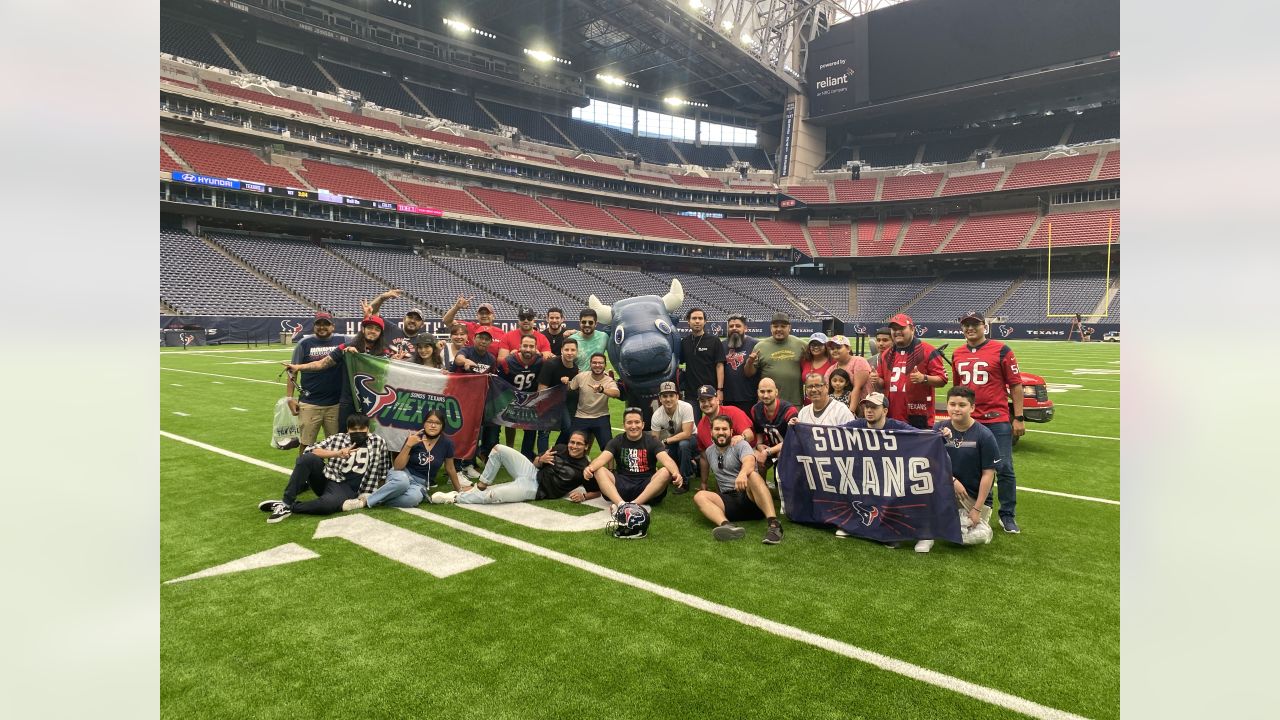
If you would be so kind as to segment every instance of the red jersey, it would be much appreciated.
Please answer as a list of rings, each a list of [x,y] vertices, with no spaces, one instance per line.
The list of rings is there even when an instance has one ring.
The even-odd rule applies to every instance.
[[[521,341],[524,335],[518,327],[500,336],[495,336],[495,343],[491,350],[496,356],[498,349],[505,349],[513,353],[519,350]],[[550,343],[546,336],[536,330],[529,332],[529,337],[534,337],[537,343],[536,348],[539,353],[550,352],[551,348]]]
[[[889,402],[888,417],[906,422],[909,416],[927,416],[931,427],[934,415],[935,388],[927,383],[912,383],[909,376],[915,370],[934,377],[942,377],[945,382],[948,378],[941,354],[933,355],[935,348],[919,339],[915,339],[905,348],[892,347],[882,355],[876,370],[884,385],[884,392]]]
[[[749,417],[738,408],[722,404],[718,413],[729,417],[732,421],[732,431],[734,435],[742,435],[745,431],[752,430],[752,423]],[[699,453],[704,452],[712,443],[710,424],[712,418],[704,414],[701,418],[696,429],[697,444]]]
[[[976,406],[972,416],[974,420],[983,424],[1005,423],[1010,421],[1008,387],[1023,383],[1014,353],[1007,345],[995,340],[986,340],[975,348],[966,344],[953,353],[953,363],[957,376],[954,384],[969,387],[976,394]]]

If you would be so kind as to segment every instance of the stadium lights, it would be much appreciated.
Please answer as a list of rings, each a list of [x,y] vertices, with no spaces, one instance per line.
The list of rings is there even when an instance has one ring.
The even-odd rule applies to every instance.
[[[443,18],[444,24],[451,29],[459,33],[473,33],[491,39],[496,39],[496,35],[470,26],[467,23],[449,18]]]
[[[386,0],[389,2],[398,6],[408,9],[412,9],[412,4],[403,0]]]
[[[740,35],[739,39],[742,44],[747,45],[752,44],[753,40],[752,36],[748,33],[744,32]]]
[[[618,77],[606,74],[596,74],[596,78],[605,84],[620,87],[629,87],[635,89],[639,89],[638,85]]]
[[[706,108],[709,106],[705,103],[692,101],[673,96],[667,96],[669,97],[664,97],[663,102],[669,105],[678,106],[689,106],[702,108]]]
[[[704,6],[701,0],[689,0],[688,4],[691,9],[696,10],[702,9]]]
[[[721,24],[722,27],[725,32],[731,32],[733,28],[733,22],[728,19],[724,19]]]
[[[523,53],[540,62],[549,62],[553,61],[567,65],[571,65],[571,61],[554,56],[544,51],[525,48]]]

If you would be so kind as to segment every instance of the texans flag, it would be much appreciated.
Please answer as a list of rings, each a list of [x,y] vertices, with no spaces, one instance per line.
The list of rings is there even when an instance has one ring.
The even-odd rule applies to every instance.
[[[444,433],[454,441],[456,457],[465,459],[473,456],[477,448],[480,428],[483,419],[488,383],[487,376],[479,374],[448,374],[423,366],[360,353],[346,353],[344,360],[356,410],[369,416],[371,431],[385,440],[393,451],[398,451],[403,445],[409,433],[421,429],[426,412],[438,408],[445,417]]]
[[[851,534],[883,542],[925,539],[943,539],[959,544],[963,541],[952,481],[952,466],[941,435],[928,431],[888,431],[840,426],[821,426],[796,423],[788,433],[777,468],[788,519],[797,522],[837,526]]]
[[[546,431],[558,429],[561,417],[561,409],[565,400],[567,389],[562,385],[537,392],[522,392],[505,380],[495,375],[488,375],[489,383],[487,399],[485,405],[485,421],[503,426],[518,428],[528,431]]]

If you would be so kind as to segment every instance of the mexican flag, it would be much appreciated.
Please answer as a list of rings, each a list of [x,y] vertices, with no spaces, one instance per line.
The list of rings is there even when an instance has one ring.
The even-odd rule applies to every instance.
[[[532,431],[554,430],[559,428],[562,407],[566,396],[566,386],[561,385],[538,392],[522,392],[501,377],[490,375],[485,411],[485,422]]]
[[[489,376],[476,374],[449,374],[411,363],[391,360],[360,353],[348,353],[344,359],[356,410],[370,416],[370,430],[385,440],[394,452],[402,448],[409,432],[421,429],[426,413],[433,409],[441,410],[445,419],[444,433],[455,443],[455,453],[458,458],[469,458],[475,454],[481,425],[484,415]]]

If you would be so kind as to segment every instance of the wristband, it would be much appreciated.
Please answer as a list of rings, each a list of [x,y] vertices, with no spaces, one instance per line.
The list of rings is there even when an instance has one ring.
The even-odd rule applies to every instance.
[[[1025,422],[1026,418],[1025,419],[1025,415],[1015,415],[1013,419],[1017,421],[1021,421]]]

